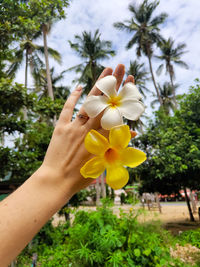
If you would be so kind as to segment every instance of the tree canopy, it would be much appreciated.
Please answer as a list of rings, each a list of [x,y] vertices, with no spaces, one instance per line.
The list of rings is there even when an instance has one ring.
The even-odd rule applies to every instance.
[[[197,79],[197,84],[191,87],[189,94],[183,95],[180,101],[180,109],[177,110],[173,116],[167,116],[162,110],[156,113],[155,120],[151,122],[145,134],[138,138],[137,142],[148,153],[148,161],[140,167],[139,172],[143,181],[144,190],[157,191],[165,193],[173,192],[178,189],[179,190],[183,187],[188,187],[192,189],[199,189],[200,187],[199,181],[200,167],[200,112],[199,108],[200,102],[200,85]],[[157,182],[157,188],[154,182]]]

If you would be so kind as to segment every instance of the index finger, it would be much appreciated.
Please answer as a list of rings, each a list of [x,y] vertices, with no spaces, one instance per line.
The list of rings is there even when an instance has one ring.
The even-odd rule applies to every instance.
[[[108,68],[105,68],[101,74],[98,79],[99,80],[106,76],[111,75],[112,75],[112,70],[113,72],[112,68],[106,67]],[[94,85],[89,94],[88,95],[88,96],[93,95],[101,95],[102,92],[96,87],[96,85]],[[79,115],[80,114],[83,116],[87,116],[87,114],[84,110],[82,106],[79,111]],[[75,122],[78,122],[79,121],[80,124],[80,120],[77,120],[77,118],[76,116]],[[85,123],[84,120],[83,123]],[[96,84],[96,82],[94,83]]]

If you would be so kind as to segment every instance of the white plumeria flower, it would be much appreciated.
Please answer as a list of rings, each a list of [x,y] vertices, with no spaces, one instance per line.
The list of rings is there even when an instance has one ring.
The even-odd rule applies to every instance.
[[[124,85],[121,91],[117,95],[116,87],[117,81],[115,77],[111,75],[109,75],[97,81],[96,86],[104,95],[96,96],[89,96],[86,100],[83,106],[86,112],[90,118],[94,118],[104,110],[104,113],[101,119],[101,125],[103,129],[109,130],[113,127],[123,124],[123,117],[134,121],[138,120],[141,115],[145,109],[144,104],[140,101],[139,101],[142,97],[137,88],[133,83],[129,82]]]

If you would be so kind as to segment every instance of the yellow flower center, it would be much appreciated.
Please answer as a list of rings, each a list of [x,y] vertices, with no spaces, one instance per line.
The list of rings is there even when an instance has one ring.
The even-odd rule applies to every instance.
[[[105,152],[104,156],[105,160],[110,164],[115,162],[115,161],[119,159],[119,155],[117,151],[115,149],[111,148],[110,148]]]
[[[120,106],[121,102],[121,97],[119,96],[111,96],[108,101],[108,103],[111,107],[116,108],[114,107]]]

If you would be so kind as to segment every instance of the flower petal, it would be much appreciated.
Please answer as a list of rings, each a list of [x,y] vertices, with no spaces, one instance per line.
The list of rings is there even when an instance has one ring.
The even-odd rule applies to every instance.
[[[136,167],[142,163],[146,160],[146,155],[143,151],[130,147],[123,149],[120,154],[120,160],[123,165],[126,166],[133,168]]]
[[[121,125],[112,128],[109,133],[109,141],[111,146],[116,148],[120,148],[122,149],[128,146],[129,142],[130,142],[131,136],[130,130],[128,125]]]
[[[115,165],[115,167],[107,169],[106,182],[110,187],[116,190],[121,188],[127,184],[129,178],[129,174],[125,167],[120,166],[116,167]]]
[[[107,104],[108,98],[105,96],[89,96],[86,100],[83,105],[83,107],[85,111],[88,115],[89,117],[93,118],[95,117],[107,107],[109,105]]]
[[[101,119],[101,124],[102,128],[107,129],[105,130],[110,130],[112,127],[117,126],[123,124],[123,120],[118,108],[108,107],[105,110],[103,115]]]
[[[104,162],[103,158],[99,157],[94,157],[85,163],[85,164],[80,170],[81,175],[85,178],[96,178],[100,175],[102,174],[105,169]]]
[[[136,85],[131,82],[127,82],[129,83],[126,83],[122,89],[119,94],[122,98],[122,99],[126,99],[135,98],[138,100],[142,98],[142,96],[136,86]]]
[[[136,99],[132,99],[128,100],[128,99],[126,100],[122,100],[121,104],[118,108],[123,116],[128,119],[130,120],[134,120],[135,121],[139,119],[139,118],[145,110],[145,108],[144,104]]]
[[[94,130],[90,130],[92,131],[88,132],[86,136],[84,141],[85,147],[87,150],[89,152],[95,155],[103,155],[105,152],[109,147],[109,143],[107,139],[102,135],[96,131]]]
[[[109,97],[109,96],[113,96],[117,95],[116,89],[115,89],[117,81],[115,77],[111,75],[109,75],[105,77],[96,82],[96,87],[106,95]]]

